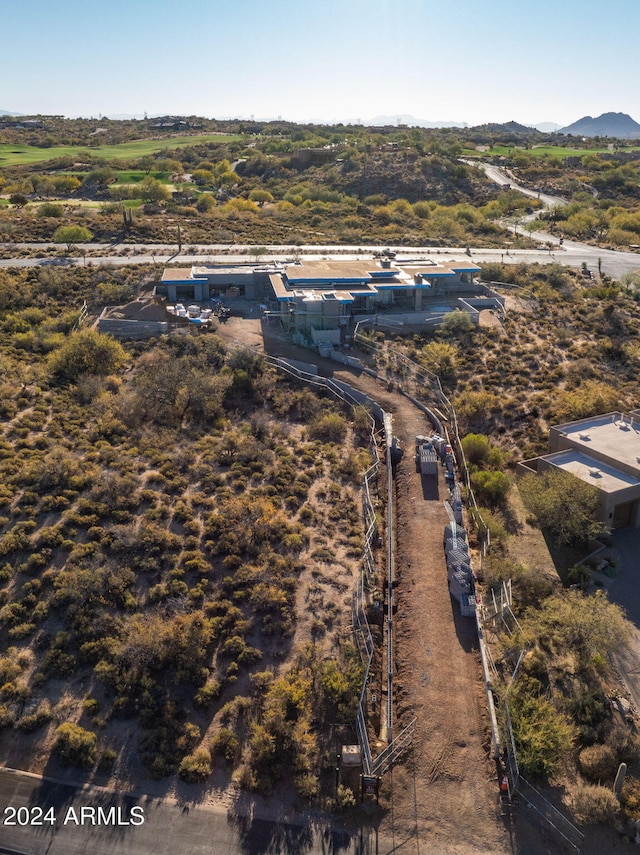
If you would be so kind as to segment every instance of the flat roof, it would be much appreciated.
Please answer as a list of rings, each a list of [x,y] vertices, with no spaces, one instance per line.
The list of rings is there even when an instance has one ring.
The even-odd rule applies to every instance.
[[[541,458],[556,467],[577,476],[581,480],[594,486],[606,493],[614,493],[632,487],[640,487],[640,480],[612,466],[595,459],[574,449],[570,449],[543,456],[545,457]]]
[[[617,412],[601,415],[554,427],[558,432],[570,439],[573,444],[587,454],[592,450],[630,468],[640,474],[640,419]]]
[[[282,301],[307,300],[347,302],[354,302],[354,294],[375,294],[375,289],[371,287],[361,286],[343,290],[317,290],[312,288],[296,286],[294,283],[290,283],[290,287],[287,286],[281,274],[271,274],[269,279],[277,300]]]
[[[306,279],[312,280],[349,279],[367,279],[373,274],[379,275],[384,272],[391,276],[395,275],[399,272],[395,267],[383,268],[377,260],[326,260],[304,261],[287,267],[286,274],[290,281],[294,281]]]
[[[189,267],[187,268],[164,268],[161,281],[166,283],[183,284],[194,281],[194,276],[192,275],[193,267]]]
[[[402,270],[412,275],[417,274],[422,274],[426,276],[449,275],[455,272],[477,272],[482,269],[473,263],[461,261],[443,261],[439,260],[436,262],[431,259],[427,259],[420,261],[413,261],[399,265]]]

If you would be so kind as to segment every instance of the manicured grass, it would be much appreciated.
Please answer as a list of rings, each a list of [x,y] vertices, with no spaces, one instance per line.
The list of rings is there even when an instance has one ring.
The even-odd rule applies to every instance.
[[[133,184],[141,181],[148,176],[156,179],[160,181],[164,184],[170,184],[168,172],[153,171],[148,173],[142,170],[119,170],[117,173],[116,184]]]
[[[0,167],[43,162],[64,157],[86,157],[90,156],[111,159],[135,159],[161,151],[209,143],[226,142],[242,139],[241,135],[210,134],[167,138],[158,140],[139,140],[115,145],[91,146],[54,146],[46,148],[5,144],[0,144]]]
[[[541,157],[547,155],[558,158],[573,157],[582,157],[591,154],[609,153],[609,149],[605,147],[595,148],[573,148],[558,146],[537,146],[528,150],[521,150],[516,147],[510,146],[494,146],[489,150],[484,152],[480,152],[474,149],[467,149],[462,152],[465,157],[503,156],[509,156],[521,153],[535,157]],[[619,149],[621,153],[640,150],[640,146],[630,146]]]

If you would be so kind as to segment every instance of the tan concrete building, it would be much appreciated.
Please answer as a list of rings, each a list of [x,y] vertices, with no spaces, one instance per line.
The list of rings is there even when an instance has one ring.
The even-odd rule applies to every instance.
[[[542,472],[551,469],[566,471],[597,488],[599,492],[598,518],[613,528],[629,526],[640,529],[640,411],[634,411],[630,414],[615,412],[583,419],[553,427],[550,431],[548,454],[519,464],[518,473],[530,471]]]

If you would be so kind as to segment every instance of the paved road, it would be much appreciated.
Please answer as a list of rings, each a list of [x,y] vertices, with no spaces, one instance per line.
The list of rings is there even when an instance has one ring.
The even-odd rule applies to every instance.
[[[172,802],[114,793],[100,788],[76,787],[20,772],[0,768],[0,852],[15,855],[175,855],[289,855],[386,855],[408,851],[387,841],[376,840],[376,833],[370,829],[354,836],[318,823],[301,825],[250,818],[230,817],[227,812],[199,806],[186,811]],[[21,821],[56,817],[55,824],[8,825],[8,821],[16,818],[7,807],[24,809],[17,814]],[[108,816],[108,824],[94,825],[87,808],[99,808]],[[431,849],[420,846],[425,855],[441,855]],[[132,819],[145,819],[140,825],[125,824]],[[43,816],[34,808],[43,808]]]
[[[512,175],[497,166],[480,161],[463,159],[463,163],[480,168],[491,181],[503,187],[508,185],[512,189],[516,190],[529,197],[538,199],[547,207],[563,206],[568,204],[566,199],[530,189],[518,184]]]
[[[565,239],[563,247],[558,246],[558,239],[553,236],[533,233],[531,237],[554,246],[529,250],[483,248],[470,250],[469,259],[476,263],[501,262],[506,264],[527,263],[554,263],[580,269],[584,263],[594,272],[600,270],[616,279],[626,273],[640,271],[640,253],[608,250]],[[250,262],[256,258],[243,249],[230,249],[229,245],[218,247],[209,245],[194,247],[199,253],[176,255],[169,247],[158,245],[137,246],[138,255],[122,256],[106,254],[110,245],[87,245],[93,252],[105,249],[105,255],[88,257],[85,262],[89,265],[121,266],[143,264],[157,264],[161,267],[173,261],[187,266],[194,264]],[[309,260],[327,258],[350,260],[371,258],[374,248],[361,246],[291,247],[270,246],[260,260],[283,260],[294,255]],[[424,247],[397,247],[398,262],[427,257],[438,259],[467,258],[461,247]],[[84,265],[84,258],[22,258],[0,259],[0,268],[49,266],[56,267]],[[29,245],[44,250],[45,245]]]

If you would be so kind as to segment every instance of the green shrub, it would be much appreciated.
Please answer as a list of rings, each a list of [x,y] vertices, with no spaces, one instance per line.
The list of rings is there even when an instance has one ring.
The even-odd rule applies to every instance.
[[[471,474],[471,484],[477,498],[481,503],[498,504],[504,501],[506,495],[510,488],[511,484],[509,477],[502,472],[482,470]]]
[[[43,203],[38,207],[37,216],[40,218],[61,218],[64,214],[64,208],[62,205],[54,203]]]
[[[353,791],[349,788],[339,783],[336,791],[335,804],[336,809],[341,810],[345,810],[355,806],[356,804],[356,800]]]
[[[565,714],[557,710],[549,700],[540,694],[541,688],[537,680],[521,676],[516,683],[511,695],[511,716],[518,755],[519,764],[524,774],[539,778],[547,778],[559,772],[563,763],[576,741],[576,730]]]
[[[214,757],[219,757],[230,763],[234,763],[239,754],[239,742],[234,732],[228,728],[221,728],[214,736],[211,742],[211,752]]]
[[[54,745],[54,751],[64,763],[85,768],[91,768],[95,762],[97,738],[95,733],[86,730],[73,722],[66,722],[58,727],[55,732],[56,738]]]
[[[461,441],[462,446],[467,460],[470,464],[479,465],[483,463],[488,457],[491,448],[489,440],[486,435],[469,433]]]
[[[188,782],[200,782],[205,780],[210,774],[212,770],[211,757],[210,752],[205,748],[202,747],[197,749],[192,753],[185,756],[182,760],[179,767],[178,772],[181,778]]]
[[[111,374],[125,362],[126,353],[120,344],[110,336],[91,329],[78,331],[69,336],[58,350],[51,354],[50,365],[53,374],[66,381],[76,381],[81,375],[88,374],[104,376]]]
[[[317,776],[309,772],[305,772],[295,777],[294,782],[295,787],[298,793],[302,798],[310,800],[316,797],[319,792],[319,780]]]
[[[339,443],[343,442],[347,431],[347,422],[339,413],[328,413],[319,416],[310,423],[308,430],[310,438],[328,442]]]
[[[194,699],[194,704],[199,707],[209,707],[219,697],[221,690],[221,685],[217,680],[213,680],[204,686],[200,687],[195,694]]]

